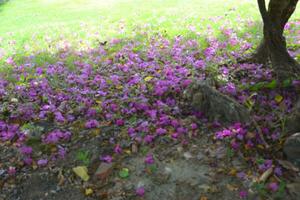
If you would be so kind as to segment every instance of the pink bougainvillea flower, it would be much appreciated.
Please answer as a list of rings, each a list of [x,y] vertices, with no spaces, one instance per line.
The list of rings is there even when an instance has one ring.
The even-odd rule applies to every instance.
[[[21,153],[25,155],[29,155],[32,154],[33,149],[31,148],[33,147],[24,146],[20,148]]]
[[[274,172],[277,176],[282,176],[283,172],[282,173],[282,168],[280,167],[275,167]]]
[[[145,194],[145,188],[143,187],[138,187],[136,190],[136,194],[141,197],[143,197]]]
[[[192,122],[191,127],[192,130],[196,130],[198,127],[199,126],[195,123],[193,123]]]
[[[242,199],[243,199],[247,198],[248,194],[248,192],[243,190],[244,191],[240,191],[239,193],[239,197]]]
[[[51,132],[47,135],[43,137],[42,141],[47,144],[55,144],[61,141],[67,141],[71,139],[71,135],[72,135],[71,133],[67,131],[65,132],[59,130],[55,130]]]
[[[167,130],[163,128],[159,128],[157,129],[156,130],[156,134],[161,136],[162,135],[166,134],[167,132]]]
[[[11,177],[12,176],[16,174],[16,168],[11,166],[8,168],[8,173]]]
[[[106,156],[102,156],[101,155],[100,160],[107,163],[111,163],[113,160],[112,156],[108,155],[104,155]]]
[[[226,129],[221,131],[216,132],[216,137],[217,139],[221,139],[231,136],[233,134],[231,130]]]
[[[85,123],[85,127],[89,129],[95,128],[99,127],[99,122],[97,120],[93,119],[91,120],[90,120]]]
[[[41,159],[37,161],[37,164],[42,167],[47,165],[48,164],[48,160],[46,159]]]
[[[279,187],[278,183],[274,182],[270,183],[269,182],[268,189],[271,190],[272,192],[276,192],[279,188]]]
[[[155,138],[155,136],[151,135],[146,135],[144,138],[144,142],[148,144],[152,143]]]
[[[23,160],[26,165],[31,165],[33,162],[32,158],[28,157],[25,157],[27,158],[23,158],[25,159]]]
[[[145,159],[145,163],[148,164],[154,164],[155,161],[152,154],[148,154]]]
[[[117,119],[116,121],[116,125],[121,126],[125,125],[124,124],[124,120],[121,119]]]
[[[118,144],[117,144],[114,149],[114,152],[117,154],[121,154],[122,153],[122,149],[120,145]]]

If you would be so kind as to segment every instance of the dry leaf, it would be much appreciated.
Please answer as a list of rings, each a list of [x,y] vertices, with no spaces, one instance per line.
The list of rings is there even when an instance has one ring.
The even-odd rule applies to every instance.
[[[273,171],[273,167],[271,168],[270,168],[267,170],[260,176],[259,181],[260,182],[264,182],[269,178]]]
[[[147,82],[153,79],[153,77],[151,76],[147,76],[144,80]]]
[[[238,189],[238,187],[234,185],[228,184],[226,186],[228,190],[233,191],[237,191]]]
[[[275,100],[278,104],[279,103],[283,100],[283,96],[279,95],[277,95],[275,96]]]
[[[87,181],[89,180],[89,176],[87,172],[88,172],[88,170],[86,166],[80,166],[73,168],[74,173],[82,179],[82,180]]]
[[[86,190],[85,188],[85,195],[88,196],[92,194],[93,194],[93,190],[91,188],[87,188]]]

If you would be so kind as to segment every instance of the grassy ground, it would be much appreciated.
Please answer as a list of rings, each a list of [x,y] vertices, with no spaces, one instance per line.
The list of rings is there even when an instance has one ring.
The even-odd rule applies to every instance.
[[[164,32],[172,37],[181,34],[189,37],[193,37],[191,29],[198,34],[209,25],[216,29],[222,24],[213,22],[208,17],[221,16],[231,21],[237,19],[239,14],[244,19],[258,19],[259,15],[254,2],[245,0],[227,0],[223,1],[215,0],[208,1],[202,0],[114,0],[107,1],[99,0],[11,0],[0,6],[0,36],[2,39],[1,45],[3,57],[14,54],[25,55],[32,51],[41,51],[47,48],[49,40],[60,40],[63,38],[75,43],[75,47],[82,40],[93,42],[97,39],[101,40],[114,37],[133,37],[133,30],[139,29],[143,29],[151,33]]]
[[[162,32],[171,37],[178,35],[183,35],[187,37],[196,37],[201,38],[201,35],[208,26],[212,27],[213,32],[223,25],[225,21],[232,23],[241,29],[240,21],[249,20],[260,21],[259,15],[255,1],[245,0],[212,0],[208,1],[204,0],[113,0],[106,1],[100,0],[11,0],[0,6],[0,58],[4,59],[12,55],[19,56],[27,56],[34,53],[47,50],[49,53],[49,43],[54,43],[60,45],[64,45],[65,41],[71,42],[73,46],[78,47],[82,41],[86,41],[88,46],[98,40],[102,41],[106,39],[115,37],[120,38],[136,37],[136,29],[140,30],[144,30],[151,34]],[[255,33],[260,26],[255,26],[255,30],[250,30]],[[222,19],[218,21],[213,20],[218,16]],[[53,51],[58,48],[52,48]]]

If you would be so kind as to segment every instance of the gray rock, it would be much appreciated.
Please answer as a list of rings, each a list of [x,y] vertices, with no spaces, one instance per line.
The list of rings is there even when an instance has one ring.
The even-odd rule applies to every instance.
[[[292,112],[287,119],[286,124],[286,128],[285,132],[289,135],[300,131],[300,100],[299,100],[294,107]]]
[[[286,140],[284,146],[283,150],[286,155],[288,160],[293,163],[295,163],[298,167],[300,164],[300,133],[295,133]]]

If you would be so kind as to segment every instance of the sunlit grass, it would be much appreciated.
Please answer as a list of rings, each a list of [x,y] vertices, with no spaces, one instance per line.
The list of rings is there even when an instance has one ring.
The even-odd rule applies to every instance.
[[[137,38],[136,33],[145,31],[150,34],[163,33],[170,37],[181,35],[191,38],[201,39],[202,35],[207,32],[207,27],[210,27],[214,33],[221,27],[229,23],[242,31],[248,31],[257,32],[258,26],[251,30],[243,30],[242,23],[248,20],[261,21],[255,1],[245,0],[212,0],[208,1],[204,0],[11,0],[7,3],[0,6],[0,58],[2,48],[2,58],[12,55],[28,55],[33,52],[46,51],[55,53],[57,47],[49,47],[49,43],[54,44],[62,41],[67,40],[74,46],[79,48],[89,45],[79,44],[83,41],[94,44],[97,41],[102,41],[112,38]],[[215,21],[214,18],[219,17],[222,19]]]

